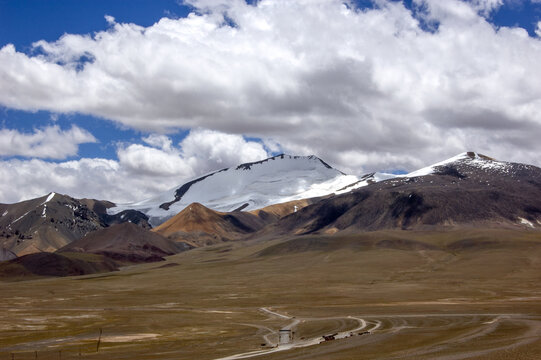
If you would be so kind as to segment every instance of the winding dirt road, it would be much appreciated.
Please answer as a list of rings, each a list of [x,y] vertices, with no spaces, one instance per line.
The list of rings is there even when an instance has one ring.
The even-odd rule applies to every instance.
[[[259,350],[237,354],[215,360],[231,360],[251,358],[277,352],[317,345],[324,341],[323,336],[325,334],[307,339],[295,340],[287,344],[279,344],[270,340],[270,336],[278,336],[278,330],[273,330],[267,327],[253,325],[249,325],[270,331],[262,337],[272,348]],[[344,339],[361,330],[370,331],[377,329],[382,323],[378,321],[371,322],[372,327],[366,329],[369,323],[363,319],[351,316],[345,317],[306,318],[297,318],[284,314],[273,311],[267,308],[260,308],[261,311],[273,317],[292,321],[280,329],[292,330],[302,322],[312,321],[333,320],[341,320],[348,319],[356,321],[358,326],[338,333],[334,335],[334,339]]]
[[[420,357],[441,360],[458,360],[488,354],[495,351],[503,351],[541,340],[541,318],[518,314],[403,314],[336,317],[316,318],[298,318],[266,308],[258,309],[272,318],[291,321],[281,329],[293,330],[301,323],[313,321],[336,320],[343,326],[346,320],[354,320],[358,325],[347,330],[337,331],[334,340],[347,339],[340,341],[335,341],[318,351],[319,355],[361,346],[359,341],[365,344],[378,345],[382,346],[404,332],[441,334],[445,336],[430,343],[415,343],[407,344],[403,351],[389,354],[384,358],[395,359],[415,359]],[[323,334],[306,339],[294,340],[287,344],[278,344],[270,338],[278,338],[278,329],[257,325],[246,324],[264,331],[263,339],[270,348],[240,353],[215,360],[227,360],[246,359],[299,348],[313,347],[323,342]],[[498,331],[507,326],[513,326],[519,329],[498,341]],[[359,332],[378,335],[358,337]],[[465,344],[482,344],[475,349]]]

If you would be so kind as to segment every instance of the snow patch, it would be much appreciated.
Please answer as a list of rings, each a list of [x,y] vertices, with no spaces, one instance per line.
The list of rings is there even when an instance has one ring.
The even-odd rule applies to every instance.
[[[79,207],[71,204],[65,204],[63,205],[69,208],[73,211],[75,211],[79,209]]]
[[[53,198],[56,194],[53,192],[51,192],[47,198],[45,202],[46,203],[53,199]]]
[[[47,206],[45,205],[44,205],[41,217],[44,218],[46,217],[46,210]]]
[[[535,228],[534,224],[526,219],[524,218],[519,217],[520,223],[524,225],[526,225],[532,228]]]
[[[10,225],[15,223],[22,219],[23,218],[27,215],[28,215],[30,211],[27,212],[13,221],[12,221]]]
[[[47,199],[40,205],[43,205],[47,203],[53,199],[53,198],[56,194],[53,192],[52,192],[48,195]]]
[[[8,212],[6,209],[2,215],[2,217],[6,216],[8,213]]]

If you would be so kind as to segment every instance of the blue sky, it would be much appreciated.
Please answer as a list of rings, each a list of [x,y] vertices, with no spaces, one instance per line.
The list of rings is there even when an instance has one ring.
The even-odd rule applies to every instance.
[[[65,33],[78,34],[90,34],[107,29],[108,25],[104,15],[111,15],[120,23],[133,23],[143,26],[150,26],[164,17],[186,17],[191,8],[173,0],[57,0],[53,1],[33,0],[0,0],[0,47],[10,43],[15,45],[18,51],[32,54],[32,44],[37,40],[55,41]],[[121,142],[140,142],[141,133],[127,128],[121,128],[111,122],[88,115],[74,114],[55,114],[45,111],[29,112],[2,107],[0,111],[1,128],[14,128],[30,133],[35,127],[45,126],[54,123],[66,129],[75,124],[88,130],[98,139],[99,143],[81,143],[78,154],[73,157],[102,157],[112,159],[116,157],[116,143]],[[185,131],[171,135],[177,142],[184,137]]]
[[[262,1],[245,3],[241,0],[106,0],[0,0],[0,142],[0,174],[27,169],[35,174],[37,165],[59,175],[69,166],[74,177],[72,190],[82,186],[82,179],[99,175],[82,172],[99,165],[103,183],[127,177],[167,177],[162,186],[145,186],[139,195],[148,195],[191,176],[220,167],[282,152],[305,155],[316,154],[347,173],[412,170],[471,149],[508,160],[536,163],[540,149],[538,144],[540,88],[535,81],[540,51],[541,0],[421,0],[417,1],[357,0],[351,13],[337,0]],[[29,183],[32,193],[19,192],[10,185],[0,195],[0,202],[36,195],[47,187]],[[191,11],[198,15],[186,19]]]
[[[22,50],[28,49],[33,42],[42,39],[53,41],[57,39],[65,33],[71,33],[84,34],[106,29],[107,25],[104,15],[114,16],[120,22],[130,22],[145,26],[149,26],[165,16],[186,16],[189,11],[188,7],[179,5],[178,1],[170,0],[155,0],[151,1],[141,0],[57,0],[53,1],[31,0],[1,0],[0,5],[0,17],[1,25],[0,42],[3,46],[8,43],[13,43]]]

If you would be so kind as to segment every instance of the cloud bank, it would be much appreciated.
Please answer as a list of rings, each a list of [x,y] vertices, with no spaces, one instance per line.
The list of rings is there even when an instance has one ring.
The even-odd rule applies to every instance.
[[[80,198],[86,197],[110,200],[121,203],[145,199],[149,196],[179,185],[188,178],[208,172],[246,162],[256,161],[268,156],[262,144],[252,141],[245,140],[242,136],[225,134],[203,129],[197,129],[190,132],[178,145],[174,145],[169,137],[161,135],[151,135],[143,139],[146,145],[136,144],[119,145],[117,151],[118,161],[96,158],[85,158],[77,160],[58,162],[51,162],[38,159],[23,160],[15,159],[0,161],[0,199],[4,202],[15,202],[44,195],[52,191]]]
[[[346,0],[262,0],[250,5],[241,0],[187,0],[195,11],[186,18],[174,19],[164,18],[149,27],[118,23],[109,16],[109,30],[89,35],[66,34],[55,42],[37,41],[33,54],[24,54],[9,44],[0,50],[0,104],[15,109],[92,114],[138,130],[160,133],[188,128],[204,128],[223,133],[259,137],[270,147],[296,154],[316,154],[346,172],[359,173],[376,170],[415,169],[467,150],[474,150],[504,160],[513,160],[540,165],[541,103],[541,39],[529,36],[522,28],[495,27],[486,18],[503,4],[501,0],[414,0],[415,11],[408,10],[401,2],[378,0],[374,8],[360,10]],[[117,167],[142,174],[160,174],[168,177],[180,172],[187,173],[202,161],[196,149],[184,154],[157,138],[149,138],[146,145],[131,145],[119,150]],[[196,142],[210,158],[212,167],[234,161],[219,148],[222,142],[216,135],[213,143],[200,139]],[[243,149],[251,154],[260,154],[262,149]]]
[[[68,157],[77,155],[78,146],[83,143],[93,143],[97,141],[95,137],[87,131],[76,126],[72,126],[69,130],[61,130],[60,127],[55,125],[39,129],[34,129],[34,133],[23,133],[13,129],[0,129],[0,156],[17,156],[32,157],[48,159],[64,159]]]

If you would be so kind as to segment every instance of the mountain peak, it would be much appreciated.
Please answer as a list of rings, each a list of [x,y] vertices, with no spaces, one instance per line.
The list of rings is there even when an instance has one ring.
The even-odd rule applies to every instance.
[[[333,169],[331,166],[318,157],[314,155],[304,156],[291,155],[282,153],[282,154],[277,155],[258,161],[241,164],[236,167],[236,170],[249,170],[255,165],[265,164],[266,163],[275,160],[288,160],[309,161],[315,161],[316,163],[320,163],[325,167],[329,169]]]
[[[235,167],[227,168],[192,179],[177,187],[150,199],[138,203],[126,204],[107,210],[111,215],[126,209],[136,209],[150,216],[152,225],[159,225],[181,211],[192,203],[197,202],[213,210],[225,212],[239,210],[253,210],[279,203],[307,198],[323,196],[334,193],[338,190],[357,181],[357,177],[346,175],[332,167],[317,156],[297,156],[285,154],[281,154],[258,161],[241,164]]]
[[[407,174],[402,177],[415,177],[429,175],[437,173],[442,168],[451,166],[468,167],[481,169],[487,171],[506,171],[509,167],[511,163],[500,161],[488,156],[472,151],[467,151],[445,160]]]
[[[493,161],[497,161],[497,160],[493,158],[476,152],[470,151],[469,151],[462,154],[460,154],[466,156],[464,157],[468,157],[471,159],[479,159]]]

